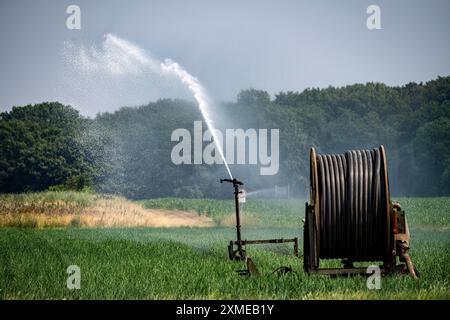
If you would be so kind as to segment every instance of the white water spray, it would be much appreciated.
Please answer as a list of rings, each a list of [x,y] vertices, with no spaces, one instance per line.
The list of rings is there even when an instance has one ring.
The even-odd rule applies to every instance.
[[[248,197],[250,197],[262,195],[266,196],[269,195],[271,196],[275,194],[275,188],[265,188],[263,189],[256,190],[249,192],[247,192],[246,195]]]
[[[83,80],[87,82],[88,89],[91,90],[92,78],[99,85],[104,85],[106,79],[111,79],[111,81],[131,76],[131,79],[143,76],[156,75],[161,79],[166,78],[170,75],[174,76],[185,86],[189,89],[197,103],[206,124],[212,136],[218,152],[224,163],[230,178],[233,178],[217,136],[217,132],[209,112],[210,111],[211,101],[208,96],[205,89],[198,80],[177,63],[167,58],[162,62],[152,56],[139,47],[130,42],[111,34],[106,34],[100,51],[92,47],[88,49],[76,46],[71,43],[65,43],[64,50],[64,55],[66,62],[72,66],[76,71],[76,73],[82,72],[84,75]],[[97,97],[94,92],[93,100],[98,101]]]
[[[210,100],[204,88],[197,79],[190,74],[183,68],[177,63],[169,59],[165,59],[164,63],[160,63],[163,70],[173,73],[175,75],[189,88],[198,104],[200,110],[206,124],[215,142],[216,147],[224,163],[228,173],[231,179],[233,179],[231,172],[225,158],[222,147],[219,145],[218,141],[217,133],[210,115],[209,110]]]

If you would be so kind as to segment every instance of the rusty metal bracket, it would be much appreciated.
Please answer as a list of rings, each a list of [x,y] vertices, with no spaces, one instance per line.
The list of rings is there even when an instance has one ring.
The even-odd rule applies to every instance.
[[[413,264],[408,252],[410,248],[410,235],[409,228],[404,210],[403,210],[398,202],[394,201],[392,204],[392,210],[394,218],[394,231],[396,246],[396,253],[401,261],[406,263],[407,270],[413,279],[418,279],[417,271]]]
[[[228,248],[229,254],[230,259],[235,260],[245,260],[245,250],[241,248],[247,246],[245,245],[260,244],[269,244],[286,243],[293,242],[294,244],[293,250],[296,257],[300,256],[299,255],[298,250],[298,238],[285,239],[284,238],[276,239],[254,240],[248,240],[230,241]],[[237,246],[238,250],[234,250],[234,246]],[[240,253],[243,252],[243,254]]]

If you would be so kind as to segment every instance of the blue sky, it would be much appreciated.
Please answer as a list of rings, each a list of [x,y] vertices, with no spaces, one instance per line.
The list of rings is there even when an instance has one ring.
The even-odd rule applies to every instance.
[[[87,114],[118,109],[119,105],[95,105],[95,87],[81,100],[74,99],[73,89],[63,81],[66,68],[61,53],[62,43],[69,41],[85,45],[100,44],[105,33],[112,33],[136,44],[161,59],[170,58],[178,62],[198,78],[216,101],[233,100],[240,90],[251,87],[269,91],[272,95],[282,90],[301,91],[308,87],[342,86],[349,84],[377,81],[392,85],[401,85],[411,81],[426,81],[450,74],[450,1],[443,0],[385,1],[378,0],[312,1],[196,1],[118,1],[56,1],[0,0],[0,110],[9,110],[12,106],[57,99],[65,103],[70,103]],[[180,90],[156,89],[138,85],[139,92],[133,90],[133,100],[123,93],[120,105],[142,103],[162,97],[178,97]],[[381,30],[369,30],[366,26],[366,9],[371,3],[381,7]],[[67,8],[71,3],[81,7],[81,30],[66,29]]]

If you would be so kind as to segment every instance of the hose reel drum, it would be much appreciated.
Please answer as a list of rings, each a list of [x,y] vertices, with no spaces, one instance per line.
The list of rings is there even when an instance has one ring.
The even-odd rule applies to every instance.
[[[381,269],[382,273],[390,273],[396,270],[408,271],[412,276],[416,277],[413,265],[408,255],[410,235],[404,212],[397,202],[392,202],[390,197],[386,155],[384,146],[370,150],[350,150],[342,154],[317,154],[313,147],[310,151],[310,203],[306,203],[304,231],[304,270],[309,273],[339,274],[366,273],[366,268],[355,268],[352,263],[359,262],[382,262]],[[342,259],[343,268],[320,268],[320,262],[324,259]],[[397,265],[397,257],[407,265]]]

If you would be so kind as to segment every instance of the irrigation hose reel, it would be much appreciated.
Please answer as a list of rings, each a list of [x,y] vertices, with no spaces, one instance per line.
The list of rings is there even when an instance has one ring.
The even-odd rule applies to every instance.
[[[313,147],[310,151],[310,202],[306,204],[304,230],[304,270],[308,273],[318,273],[334,275],[341,274],[358,274],[366,273],[366,268],[354,267],[354,262],[382,262],[380,268],[382,273],[387,274],[393,273],[399,270],[410,273],[413,278],[417,277],[414,267],[408,254],[410,238],[409,230],[406,219],[405,213],[397,202],[392,202],[390,198],[386,155],[384,146],[370,150],[350,150],[342,154],[317,154]],[[343,264],[343,268],[320,268],[320,261],[325,259],[340,259]],[[397,264],[397,257],[407,265]]]

